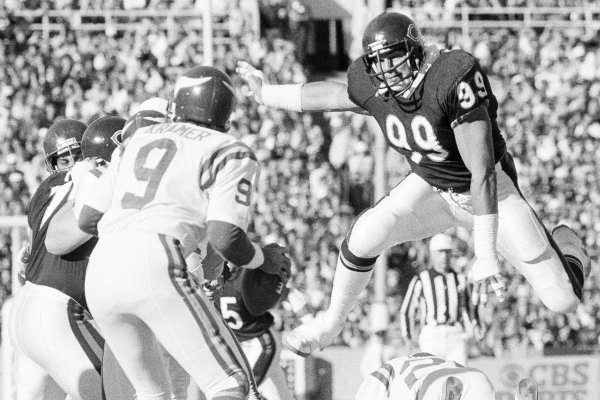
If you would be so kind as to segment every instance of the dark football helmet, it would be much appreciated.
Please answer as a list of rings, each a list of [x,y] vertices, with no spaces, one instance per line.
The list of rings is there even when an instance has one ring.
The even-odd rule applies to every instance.
[[[112,139],[113,135],[118,131],[122,129],[125,123],[125,119],[117,116],[105,116],[97,119],[90,124],[84,133],[82,141],[82,154],[84,158],[92,157],[96,157],[106,161],[110,162],[112,153],[117,146]]]
[[[70,169],[72,165],[65,167],[58,166],[57,159],[67,153],[72,156],[74,162],[81,159],[81,143],[84,132],[87,128],[86,124],[80,121],[72,119],[61,119],[51,125],[43,140],[43,147],[45,158],[46,169],[51,173],[61,172]]]
[[[128,118],[122,130],[115,132],[112,138],[117,145],[120,145],[138,129],[147,126],[159,123],[169,122],[168,113],[169,101],[158,97],[153,97],[142,102],[137,112]]]
[[[235,105],[235,94],[233,85],[229,76],[217,68],[209,66],[199,66],[187,71],[176,80],[174,92],[174,122],[191,122],[221,131],[227,131],[228,121]]]
[[[414,21],[406,15],[398,13],[383,13],[371,20],[367,26],[363,35],[362,42],[364,53],[362,57],[369,75],[377,78],[387,87],[388,91],[397,95],[403,94],[409,89],[418,72],[424,57],[424,42],[420,30]],[[403,74],[398,70],[407,62],[409,73]],[[401,57],[401,61],[394,64],[385,61]],[[399,83],[408,80],[408,84],[405,84],[398,88]]]
[[[152,110],[141,110],[130,117],[126,122],[122,130],[115,133],[112,138],[116,144],[122,144],[125,140],[133,135],[138,129],[152,125],[168,122],[166,114]]]

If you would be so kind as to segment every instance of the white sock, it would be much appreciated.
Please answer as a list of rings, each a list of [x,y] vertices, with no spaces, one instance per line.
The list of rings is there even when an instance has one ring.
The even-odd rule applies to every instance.
[[[338,256],[338,260],[335,273],[330,303],[329,307],[324,317],[327,320],[337,325],[342,325],[346,320],[348,315],[355,305],[361,293],[366,287],[373,273],[372,269],[367,272],[361,272],[350,270],[343,265]]]

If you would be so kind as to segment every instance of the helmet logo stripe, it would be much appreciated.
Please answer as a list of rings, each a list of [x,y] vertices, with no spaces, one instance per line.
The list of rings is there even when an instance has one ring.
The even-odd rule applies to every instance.
[[[368,48],[369,52],[374,52],[382,49],[387,45],[387,41],[385,40],[381,40],[368,44]]]
[[[57,143],[56,147],[58,151],[60,151],[68,147],[69,146],[79,146],[77,142],[76,138],[67,138],[67,139],[57,142]]]
[[[235,95],[235,90],[233,86],[228,83],[224,81],[223,82],[224,86],[226,86],[232,93],[233,94]]]
[[[177,79],[174,90],[175,97],[181,89],[195,86],[202,85],[209,81],[213,79],[213,77],[208,77],[194,78],[183,76]]]

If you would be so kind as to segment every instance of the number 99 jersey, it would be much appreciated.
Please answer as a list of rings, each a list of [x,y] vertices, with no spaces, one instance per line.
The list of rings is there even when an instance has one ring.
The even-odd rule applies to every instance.
[[[249,221],[249,211],[260,168],[253,151],[229,134],[187,123],[162,123],[139,129],[126,146],[119,160],[113,160],[109,169],[113,169],[114,179],[110,206],[98,225],[99,236],[127,229],[140,229],[167,235],[177,239],[182,243],[184,256],[188,256],[205,237],[207,220],[216,220],[231,223],[246,231]]]
[[[369,75],[361,58],[353,62],[348,71],[348,96],[358,106],[369,112],[378,122],[389,145],[397,151],[406,156],[413,172],[433,186],[443,190],[453,189],[456,193],[469,190],[471,176],[459,153],[453,131],[454,127],[466,121],[471,121],[477,110],[482,107],[486,109],[491,123],[494,156],[497,163],[506,153],[506,144],[500,133],[496,120],[498,104],[485,74],[473,56],[461,50],[442,51],[431,63],[423,76],[418,76],[422,81],[412,96],[407,99],[382,93],[386,85]]]

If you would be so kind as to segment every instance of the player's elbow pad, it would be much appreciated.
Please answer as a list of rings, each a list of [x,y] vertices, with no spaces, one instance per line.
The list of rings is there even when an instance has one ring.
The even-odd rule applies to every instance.
[[[245,232],[239,227],[226,222],[213,220],[207,222],[207,230],[208,240],[215,250],[216,250],[228,261],[235,265],[242,266],[248,264],[253,258],[255,251]]]
[[[103,213],[91,207],[83,205],[81,212],[78,222],[79,228],[84,232],[90,234],[94,236],[98,236],[98,231],[97,227],[98,223],[102,217]]]

